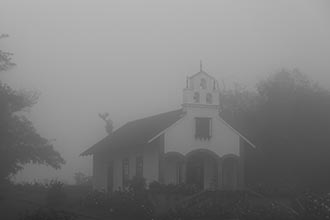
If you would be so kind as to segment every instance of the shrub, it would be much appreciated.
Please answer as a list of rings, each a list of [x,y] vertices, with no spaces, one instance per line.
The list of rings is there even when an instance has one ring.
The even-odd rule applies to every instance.
[[[46,197],[46,204],[50,206],[57,206],[62,205],[66,202],[67,196],[64,190],[64,183],[61,182],[57,180],[51,180],[49,184],[46,185],[47,190]]]
[[[87,194],[85,198],[82,199],[81,204],[82,206],[96,208],[106,208],[109,201],[109,196],[107,193],[100,191],[96,191],[96,190]]]
[[[308,192],[310,193],[306,193],[298,199],[300,203],[305,211],[304,213],[300,213],[303,215],[302,219],[330,219],[330,194],[323,194],[317,195],[319,194],[312,193]]]
[[[145,192],[146,188],[146,180],[142,177],[134,176],[129,182],[128,186],[128,190],[135,193],[140,193]]]
[[[120,217],[124,217],[136,219],[151,219],[153,214],[153,208],[148,198],[146,191],[142,192],[124,191],[118,191],[114,193],[113,193],[109,199],[109,203],[110,211],[111,211],[113,215]]]
[[[74,178],[76,185],[81,186],[92,186],[92,177],[90,176],[88,176],[81,172],[77,172],[74,174]]]
[[[27,192],[45,192],[47,189],[47,185],[34,181],[36,182],[31,183],[27,182],[19,183],[14,185],[15,189]]]
[[[83,206],[93,208],[97,208],[105,210],[109,212],[112,216],[124,218],[141,219],[151,219],[153,214],[153,208],[148,198],[147,192],[146,190],[142,191],[136,191],[138,192],[132,190],[128,191],[123,190],[119,190],[109,194],[104,192],[96,191],[89,194],[82,202]],[[140,184],[137,185],[141,186]]]
[[[179,219],[183,220],[187,219],[230,219],[253,220],[297,220],[297,215],[287,208],[279,205],[270,201],[268,202],[264,201],[263,204],[255,203],[254,196],[242,191],[206,191],[198,195],[180,203],[173,209],[159,218],[165,220]]]
[[[149,188],[151,192],[156,193],[170,194],[187,195],[192,195],[200,191],[200,190],[196,185],[188,184],[180,183],[182,184],[162,184],[156,181],[154,181],[149,184]]]
[[[29,213],[27,213],[20,218],[20,220],[73,220],[77,219],[77,216],[73,214],[67,212],[54,210],[52,209],[45,209],[41,208]]]

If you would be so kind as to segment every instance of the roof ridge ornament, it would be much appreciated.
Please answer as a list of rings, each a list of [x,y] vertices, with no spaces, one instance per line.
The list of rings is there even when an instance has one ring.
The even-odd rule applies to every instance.
[[[200,72],[203,72],[203,67],[202,60],[200,60]]]

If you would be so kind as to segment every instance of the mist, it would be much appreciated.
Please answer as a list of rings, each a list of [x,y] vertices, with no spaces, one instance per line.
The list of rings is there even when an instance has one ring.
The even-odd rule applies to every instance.
[[[326,88],[330,88],[330,3],[325,0],[313,1],[297,0],[287,1],[283,0],[275,1],[256,0],[250,1],[176,1],[172,0],[164,1],[40,1],[35,0],[27,1],[2,0],[0,10],[0,32],[11,35],[0,42],[1,50],[12,52],[16,67],[2,74],[1,79],[13,87],[19,89],[38,90],[41,95],[38,102],[28,114],[41,136],[55,140],[55,147],[66,160],[66,165],[60,170],[34,165],[28,166],[13,179],[17,181],[30,181],[56,178],[71,183],[75,172],[80,171],[92,176],[91,158],[78,156],[85,150],[107,135],[102,121],[97,114],[108,111],[116,129],[128,121],[180,108],[182,101],[182,90],[185,86],[186,76],[199,72],[199,61],[203,60],[203,69],[220,81],[225,81],[228,88],[237,82],[252,90],[257,82],[268,74],[284,68],[292,69],[297,68]]]

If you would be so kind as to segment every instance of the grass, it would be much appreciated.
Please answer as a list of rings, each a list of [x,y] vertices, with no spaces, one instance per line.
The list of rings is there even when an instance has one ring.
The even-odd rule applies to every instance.
[[[80,220],[99,220],[106,219],[125,220],[123,217],[113,216],[110,211],[105,208],[84,206],[82,204],[87,194],[91,192],[91,189],[87,187],[77,186],[71,186],[65,185],[63,188],[66,196],[64,201],[55,206],[51,207],[47,204],[47,188],[41,185],[37,185],[33,186],[29,185],[22,186],[4,185],[0,185],[0,219],[9,220],[17,220],[28,212],[30,213],[41,208],[48,210],[52,210],[50,208],[73,214]],[[155,194],[151,199],[156,206],[156,210],[155,211],[160,213],[173,208],[173,204],[182,203],[185,197],[174,194],[172,196],[169,194]],[[274,198],[267,197],[259,198],[251,200],[255,206],[263,206],[268,203],[275,202],[281,206],[291,207],[290,199],[282,197]],[[209,199],[202,199],[202,204],[207,203]],[[197,210],[197,207],[187,210]]]
[[[30,213],[41,208],[48,208],[46,201],[47,190],[43,186],[37,187],[31,187],[31,185],[19,186],[7,185],[0,186],[0,215],[1,219],[8,220],[14,220],[18,219],[27,213]],[[91,215],[89,218],[90,213],[86,210],[81,210],[80,206],[79,206],[82,196],[86,194],[90,189],[86,187],[66,186],[64,188],[65,193],[67,196],[66,200],[61,204],[55,207],[50,207],[58,210],[62,210],[74,213],[80,216],[78,219],[93,219]]]

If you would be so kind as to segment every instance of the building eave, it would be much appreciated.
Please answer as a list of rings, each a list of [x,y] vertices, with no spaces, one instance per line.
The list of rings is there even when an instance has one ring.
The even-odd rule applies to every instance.
[[[230,125],[223,119],[219,116],[218,115],[218,119],[234,132],[245,141],[252,147],[255,149],[256,149],[256,146],[249,140],[239,132]]]

